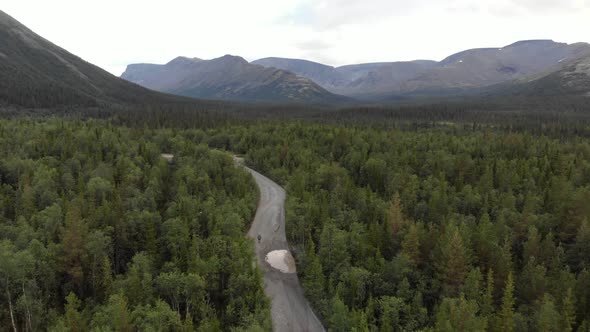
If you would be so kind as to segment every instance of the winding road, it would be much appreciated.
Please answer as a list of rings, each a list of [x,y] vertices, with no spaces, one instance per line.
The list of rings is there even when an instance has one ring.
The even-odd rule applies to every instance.
[[[284,203],[286,194],[284,189],[277,184],[261,174],[247,167],[242,166],[252,174],[260,190],[260,199],[254,220],[247,235],[255,240],[256,245],[255,249],[258,263],[264,274],[264,287],[266,295],[271,299],[271,312],[274,331],[325,331],[321,323],[314,313],[308,302],[305,298],[296,273],[283,273],[271,267],[265,260],[266,254],[270,251],[283,249],[288,250],[288,245],[285,233],[285,222]],[[237,162],[242,164],[240,159],[236,158]],[[262,240],[257,241],[258,234]]]

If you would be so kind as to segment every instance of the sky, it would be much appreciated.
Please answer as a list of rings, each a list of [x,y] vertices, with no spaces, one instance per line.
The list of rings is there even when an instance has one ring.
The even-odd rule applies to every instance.
[[[467,49],[482,47],[502,47],[519,40],[534,39],[550,39],[565,43],[590,42],[590,0],[304,0],[91,0],[2,0],[1,9],[45,38],[90,62],[119,76],[130,63],[165,63],[178,56],[184,56],[210,59],[229,54],[241,56],[250,61],[269,56],[305,59],[335,66],[359,63],[423,59],[440,60],[451,54]]]

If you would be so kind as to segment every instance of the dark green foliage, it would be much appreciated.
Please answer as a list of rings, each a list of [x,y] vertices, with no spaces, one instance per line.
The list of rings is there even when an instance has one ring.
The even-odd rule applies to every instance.
[[[84,326],[113,328],[131,323],[136,329],[178,330],[186,327],[208,331],[232,328],[269,328],[268,307],[248,253],[252,247],[242,238],[254,208],[253,184],[221,153],[208,151],[208,147],[244,154],[248,164],[287,187],[287,232],[296,259],[301,282],[314,309],[328,328],[339,330],[379,331],[450,330],[528,331],[545,330],[586,331],[590,325],[589,219],[590,179],[590,149],[586,125],[538,125],[548,118],[519,127],[500,121],[498,126],[393,122],[398,130],[289,122],[220,126],[210,129],[185,129],[198,123],[200,128],[214,126],[189,112],[165,116],[156,111],[144,113],[128,111],[107,122],[11,120],[0,127],[2,150],[0,200],[4,254],[0,261],[11,272],[18,263],[24,267],[0,282],[7,286],[18,326],[40,329],[46,316],[56,330],[69,324],[64,313],[66,296],[71,292],[81,301],[77,311]],[[162,161],[158,153],[171,150],[177,156],[172,164]],[[10,326],[8,301],[3,301],[2,321]],[[116,309],[122,313],[115,321],[101,318]],[[120,129],[120,123],[140,129]],[[171,126],[183,129],[147,129]]]
[[[263,292],[260,272],[253,264],[253,244],[244,235],[254,214],[258,190],[249,174],[236,166],[228,154],[210,150],[194,138],[204,134],[199,130],[184,131],[133,129],[114,127],[106,121],[27,120],[0,121],[0,325],[12,330],[13,325],[19,331],[57,330],[84,331],[154,331],[255,329],[270,330],[269,304]],[[159,155],[165,151],[176,156],[170,163]]]
[[[287,234],[296,254],[303,286],[309,299],[327,327],[337,329],[350,328],[394,331],[434,328],[441,330],[535,331],[539,328],[577,330],[589,316],[588,227],[587,197],[590,193],[590,143],[584,138],[569,134],[560,140],[547,136],[521,132],[506,133],[501,130],[464,130],[457,126],[410,130],[387,130],[314,124],[286,123],[232,127],[208,132],[210,145],[223,139],[225,148],[245,154],[248,164],[286,185],[289,195],[287,205]],[[556,316],[549,323],[544,314]]]

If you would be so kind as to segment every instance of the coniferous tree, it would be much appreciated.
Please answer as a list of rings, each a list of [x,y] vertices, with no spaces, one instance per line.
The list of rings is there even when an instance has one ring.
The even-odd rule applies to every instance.
[[[494,285],[493,270],[489,269],[487,274],[486,281],[486,285],[482,300],[481,308],[482,316],[486,317],[491,318],[494,312]]]
[[[556,309],[553,301],[549,295],[545,294],[537,315],[536,327],[537,331],[544,332],[555,332],[560,331],[560,322],[559,315]]]
[[[502,331],[510,332],[514,330],[514,307],[515,303],[514,296],[514,283],[513,276],[512,272],[510,272],[507,279],[504,290],[501,307],[499,314],[500,323],[500,327]]]
[[[469,269],[470,257],[461,235],[456,227],[453,227],[445,233],[445,237],[441,239],[440,248],[441,255],[439,263],[437,262],[445,289],[445,293],[451,296],[458,295],[460,287],[467,276]]]
[[[337,292],[331,302],[330,316],[329,320],[333,330],[341,332],[348,331],[350,330],[351,324],[350,326],[349,313],[348,309],[342,301]]]
[[[576,322],[575,303],[575,299],[572,292],[572,288],[568,288],[565,296],[562,301],[561,310],[561,331],[565,332],[569,332],[573,331],[574,326]]]

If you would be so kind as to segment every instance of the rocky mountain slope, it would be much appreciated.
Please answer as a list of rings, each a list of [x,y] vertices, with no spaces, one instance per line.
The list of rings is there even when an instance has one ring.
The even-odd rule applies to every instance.
[[[558,68],[560,63],[571,61],[590,54],[590,45],[585,43],[568,44],[554,42],[550,40],[531,40],[518,42],[501,48],[487,48],[466,50],[452,55],[439,62],[425,61],[398,62],[352,65],[335,68],[307,61],[279,58],[266,58],[252,62],[264,66],[288,70],[313,80],[328,90],[340,94],[370,99],[400,95],[429,95],[452,94],[466,90],[480,88],[531,76],[539,75]]]
[[[587,56],[563,62],[559,67],[540,75],[534,76],[497,85],[490,88],[487,94],[496,96],[501,95],[507,95],[531,97],[590,97],[590,55]]]
[[[89,63],[44,39],[5,13],[0,10],[0,105],[9,105],[36,108],[41,107],[45,108],[63,106],[102,106],[107,105],[173,103],[184,102],[184,98],[158,93],[121,79]]]
[[[403,82],[437,66],[436,61],[418,61],[373,63],[333,67],[305,60],[278,58],[265,58],[251,62],[263,66],[283,69],[311,79],[331,92],[355,97],[372,96],[382,94],[388,94],[394,91],[399,92]]]
[[[148,64],[135,64],[129,65],[121,77],[125,79],[151,89],[174,94],[199,98],[229,100],[262,101],[316,102],[320,103],[344,101],[348,99],[329,92],[309,79],[281,69],[269,68],[249,63],[241,57],[226,55],[219,58],[208,60],[180,57],[175,59],[164,65]]]

